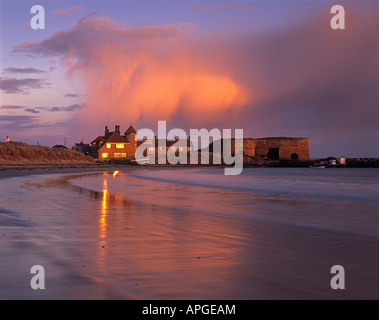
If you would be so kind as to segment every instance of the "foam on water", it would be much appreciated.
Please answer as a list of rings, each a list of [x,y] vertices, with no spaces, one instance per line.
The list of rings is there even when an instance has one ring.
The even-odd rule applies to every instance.
[[[379,202],[379,170],[375,169],[345,169],[341,168],[320,170],[322,169],[298,168],[261,168],[257,169],[245,169],[240,176],[227,176],[223,175],[223,169],[210,169],[178,170],[173,174],[168,174],[166,170],[158,171],[150,171],[138,172],[134,174],[137,177],[147,179],[190,185],[244,191],[274,195],[280,195],[334,199],[353,200],[372,201]]]

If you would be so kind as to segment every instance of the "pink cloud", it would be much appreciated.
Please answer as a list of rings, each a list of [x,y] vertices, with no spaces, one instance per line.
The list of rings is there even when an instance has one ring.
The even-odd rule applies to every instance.
[[[189,24],[150,26],[127,28],[120,27],[118,22],[107,18],[95,18],[91,16],[79,20],[77,24],[69,30],[56,32],[42,42],[32,44],[26,49],[24,44],[19,47],[15,46],[15,51],[27,51],[52,56],[61,56],[69,70],[68,75],[70,79],[79,78],[85,83],[88,97],[84,108],[81,112],[82,119],[97,127],[102,126],[104,122],[116,122],[121,119],[135,123],[142,120],[146,123],[154,123],[158,120],[172,120],[179,112],[185,114],[188,121],[205,124],[205,119],[221,113],[231,108],[240,108],[250,100],[250,93],[244,85],[235,80],[230,72],[224,70],[225,61],[220,60],[215,56],[204,55],[201,48],[202,44],[198,43],[191,37],[193,26]]]
[[[53,12],[52,15],[67,15],[67,14],[72,12],[75,11],[79,10],[83,8],[83,6],[79,5],[78,6],[74,6],[66,8],[62,10],[58,10]]]

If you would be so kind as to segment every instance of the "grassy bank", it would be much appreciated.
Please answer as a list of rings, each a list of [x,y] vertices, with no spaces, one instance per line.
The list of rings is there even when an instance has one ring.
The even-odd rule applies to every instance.
[[[83,154],[67,149],[58,149],[37,145],[30,145],[20,142],[0,142],[0,164],[29,164],[37,163],[35,164],[60,163],[92,163],[96,160]]]

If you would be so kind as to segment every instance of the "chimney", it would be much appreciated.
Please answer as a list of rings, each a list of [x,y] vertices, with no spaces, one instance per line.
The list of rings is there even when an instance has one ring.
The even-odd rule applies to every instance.
[[[115,127],[115,133],[116,131],[119,135],[120,133],[120,127],[121,126],[117,125]]]
[[[108,126],[105,126],[105,135],[109,134],[109,131]]]

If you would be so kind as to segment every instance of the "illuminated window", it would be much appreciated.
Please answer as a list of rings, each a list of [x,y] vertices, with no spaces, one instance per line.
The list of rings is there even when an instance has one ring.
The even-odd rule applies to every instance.
[[[121,157],[121,153],[114,153],[114,157],[116,158],[120,158]]]
[[[117,143],[116,146],[117,149],[121,149],[124,148],[124,144],[122,143]]]
[[[127,155],[126,153],[121,153],[121,155],[124,159]]]
[[[109,154],[107,153],[102,153],[102,158],[108,158]]]
[[[107,149],[110,149],[111,148],[111,144],[109,143],[107,143],[106,146]]]

